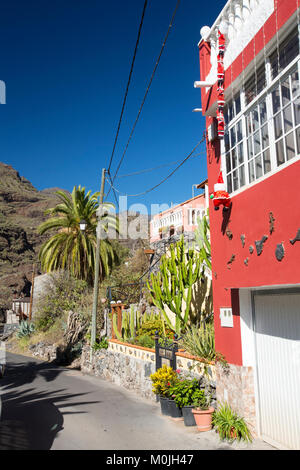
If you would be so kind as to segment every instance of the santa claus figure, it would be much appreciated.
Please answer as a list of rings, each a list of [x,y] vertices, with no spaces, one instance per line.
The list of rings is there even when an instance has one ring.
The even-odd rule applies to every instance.
[[[210,196],[213,201],[215,211],[220,209],[218,208],[222,205],[224,206],[224,210],[228,210],[230,206],[231,202],[228,192],[226,190],[225,185],[223,179],[222,172],[220,172],[217,183],[214,186],[214,193]]]
[[[219,138],[223,138],[224,137],[225,129],[225,120],[222,107],[221,107],[217,109],[217,118],[218,126],[217,131],[218,129],[218,134]]]

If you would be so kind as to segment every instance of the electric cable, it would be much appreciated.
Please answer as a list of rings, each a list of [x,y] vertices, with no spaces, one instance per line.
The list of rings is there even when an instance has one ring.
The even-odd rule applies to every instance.
[[[171,18],[169,26],[166,34],[159,54],[151,76],[144,96],[139,110],[135,121],[132,128],[130,135],[119,163],[114,175],[112,179],[112,184],[113,184],[121,165],[123,161],[128,147],[134,132],[136,126],[140,116],[149,91],[156,72],[158,66],[163,52],[170,32],[172,26],[181,0],[177,0],[177,2]],[[108,191],[106,198],[108,196],[112,187]]]
[[[123,174],[116,177],[116,179],[119,179],[127,177],[136,176],[145,173],[151,172],[164,167],[171,166],[173,165],[181,162],[181,160],[178,160],[159,165],[158,166],[142,170],[137,171],[132,173],[127,174]],[[191,156],[192,159],[201,155],[206,155],[206,152],[200,152],[196,154]]]
[[[111,166],[118,138],[122,120],[126,102],[130,84],[137,52],[138,47],[140,39],[142,27],[143,25],[145,13],[148,1],[149,0],[145,0],[141,18],[135,48],[131,66],[128,80],[125,93],[122,107],[118,125],[116,136],[114,142],[113,148],[108,167],[108,171],[110,171]]]
[[[113,189],[120,194],[124,196],[131,197],[139,197],[144,195],[152,191],[157,188],[170,178],[192,155],[199,146],[204,141],[206,136],[205,132],[203,137],[197,144],[184,160],[182,160],[180,164],[168,175],[161,181],[157,184],[143,192],[136,194],[129,194],[123,193],[113,186],[113,182],[107,181],[109,185],[110,183],[111,189]]]

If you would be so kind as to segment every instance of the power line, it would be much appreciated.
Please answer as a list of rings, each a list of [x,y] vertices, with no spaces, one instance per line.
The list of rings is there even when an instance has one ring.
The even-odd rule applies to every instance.
[[[114,187],[112,182],[108,182],[113,190],[114,190],[120,194],[129,197],[137,197],[142,196],[152,191],[161,185],[171,177],[191,156],[198,147],[205,139],[205,133],[203,137],[198,143],[185,159],[181,161],[181,162],[172,172],[159,183],[145,191],[137,194],[126,194],[121,192],[116,188]]]
[[[171,166],[180,162],[181,162],[181,160],[178,160],[159,165],[158,166],[142,170],[127,174],[120,175],[115,178],[118,179],[119,179],[127,177],[136,176],[145,173],[151,172],[164,167]],[[192,159],[201,155],[206,155],[206,152],[204,151],[191,156]]]
[[[123,161],[128,147],[134,132],[136,126],[138,121],[149,91],[162,55],[166,43],[172,26],[173,26],[174,19],[178,9],[181,0],[177,0],[177,2],[171,18],[169,26],[166,34],[159,54],[157,59],[151,76],[144,96],[139,110],[135,121],[132,128],[130,135],[119,163],[114,175],[112,179],[113,184],[121,165]],[[107,198],[110,192],[109,189],[107,196]]]
[[[110,188],[110,189],[112,188],[113,190],[114,197],[116,202],[116,206],[118,207],[118,212],[119,210],[119,204],[117,196],[114,187],[113,189],[112,187],[112,183],[113,184],[110,171],[109,170],[107,171],[110,181],[110,183],[107,179],[108,184],[109,182]]]
[[[141,33],[143,23],[148,0],[145,0],[141,18],[135,48],[131,66],[128,80],[125,93],[121,112],[120,116],[116,135],[114,143],[113,148],[108,167],[108,171],[110,171],[111,166],[114,155],[115,150],[119,133],[123,115],[127,98],[128,93],[132,75],[135,61]]]

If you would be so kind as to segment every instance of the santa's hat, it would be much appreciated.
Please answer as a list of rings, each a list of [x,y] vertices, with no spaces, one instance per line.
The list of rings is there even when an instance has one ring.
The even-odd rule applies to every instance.
[[[219,174],[217,182],[214,186],[214,191],[224,191],[226,189],[225,186],[222,174],[222,170]]]

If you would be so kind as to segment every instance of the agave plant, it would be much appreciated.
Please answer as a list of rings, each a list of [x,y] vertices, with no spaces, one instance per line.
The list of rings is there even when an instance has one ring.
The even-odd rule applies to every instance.
[[[29,323],[28,321],[22,320],[19,326],[18,332],[17,333],[17,337],[20,338],[27,337],[31,335],[35,330],[35,327],[33,323]]]
[[[214,413],[212,420],[213,425],[222,440],[226,439],[230,441],[237,439],[238,441],[243,440],[250,442],[252,441],[252,437],[250,432],[244,419],[232,410],[228,403],[223,403],[225,404],[220,405]]]
[[[211,361],[215,359],[216,357],[215,345],[214,326],[213,324],[207,324],[204,329],[202,325],[199,329],[199,327],[193,325],[188,328],[182,339],[182,345],[186,351],[195,356]]]

